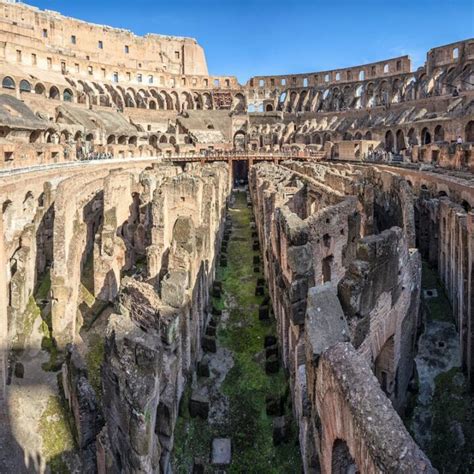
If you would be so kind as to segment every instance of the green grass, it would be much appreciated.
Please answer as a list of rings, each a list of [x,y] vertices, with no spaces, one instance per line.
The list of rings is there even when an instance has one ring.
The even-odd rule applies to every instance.
[[[424,300],[427,310],[428,308],[429,317],[433,320],[451,322],[453,322],[452,309],[449,301],[444,290],[443,285],[439,279],[436,270],[430,267],[427,262],[423,261],[422,264],[422,289],[436,289],[438,293],[437,297]]]
[[[86,355],[86,363],[88,371],[88,378],[99,400],[102,400],[101,368],[104,358],[105,349],[104,348],[104,338],[97,334],[93,334],[90,338],[88,345],[88,351]]]
[[[268,376],[264,368],[264,339],[266,334],[275,334],[275,323],[258,321],[258,308],[264,298],[255,296],[256,281],[263,275],[254,272],[253,257],[259,253],[252,251],[251,213],[247,206],[245,193],[236,193],[236,209],[229,210],[233,223],[232,233],[228,246],[228,267],[218,267],[217,279],[222,281],[226,302],[214,298],[213,303],[216,308],[229,310],[229,319],[224,328],[222,322],[218,327],[218,344],[233,351],[234,365],[227,375],[222,387],[223,393],[229,397],[230,415],[225,425],[212,430],[206,422],[189,418],[187,414],[187,398],[184,402],[183,416],[178,419],[175,440],[175,464],[177,472],[186,472],[192,464],[193,455],[208,460],[213,436],[231,436],[233,450],[232,463],[226,472],[233,473],[297,473],[301,471],[300,449],[296,445],[297,431],[295,426],[290,443],[276,447],[272,444],[272,418],[266,415],[265,400],[267,395],[281,396],[289,393],[286,377],[282,369],[276,375]],[[287,396],[286,414],[291,415],[289,395]]]
[[[431,445],[428,454],[434,466],[442,473],[448,474],[453,473],[474,473],[474,396],[469,392],[464,376],[459,368],[454,368],[449,371],[437,376],[435,380],[435,390],[432,405],[433,420]],[[464,445],[460,440],[454,428],[456,426],[461,428]]]

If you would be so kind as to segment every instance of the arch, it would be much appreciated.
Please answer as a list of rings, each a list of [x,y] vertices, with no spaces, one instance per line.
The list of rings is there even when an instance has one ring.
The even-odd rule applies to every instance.
[[[359,472],[357,465],[351,455],[347,443],[343,440],[337,438],[334,442],[332,450],[331,467],[331,474],[355,474]]]
[[[444,140],[444,130],[443,126],[439,124],[439,125],[436,126],[434,130],[434,142],[443,142]]]
[[[273,105],[271,104],[266,104],[265,111],[268,112],[272,112],[273,110]]]
[[[403,130],[399,129],[396,133],[396,148],[397,152],[399,152],[406,149],[405,138]]]
[[[131,145],[136,146],[138,141],[138,138],[135,136],[133,136],[129,138],[129,143],[128,141],[129,145]]]
[[[31,93],[32,88],[30,83],[26,80],[21,80],[19,85],[20,93]]]
[[[240,130],[235,133],[233,140],[233,145],[235,150],[243,151],[246,147],[246,133],[241,130]]]
[[[41,136],[41,130],[34,130],[30,135],[29,139],[29,143],[38,143],[39,140]]]
[[[474,121],[469,121],[466,126],[465,129],[465,141],[468,142],[474,142]]]
[[[393,152],[394,150],[394,138],[393,134],[391,130],[388,130],[385,135],[385,150],[388,152]]]
[[[422,145],[426,145],[431,143],[431,134],[426,126],[424,129],[423,127],[421,134],[421,138],[422,142],[421,143]]]
[[[16,88],[16,84],[14,80],[9,76],[6,76],[2,81],[2,88],[6,89],[10,89],[14,90]]]
[[[44,85],[41,83],[37,83],[35,86],[34,90],[35,94],[40,95],[44,95],[46,90]]]
[[[149,105],[149,109],[154,110],[158,109],[157,108],[157,105],[155,101],[156,100],[149,100],[148,105]]]
[[[374,366],[374,371],[377,378],[384,393],[389,397],[394,393],[396,370],[394,356],[395,358],[394,345],[394,336],[392,335],[384,344],[376,358]]]
[[[56,86],[52,86],[49,91],[49,97],[50,99],[59,100],[60,96],[60,94],[59,90]]]
[[[110,135],[107,139],[107,144],[110,145],[115,144],[116,140],[116,136],[112,134],[113,135]]]
[[[63,100],[66,102],[72,102],[73,100],[73,92],[69,89],[65,89],[63,92]]]
[[[354,139],[357,140],[361,140],[362,138],[362,133],[360,132],[356,132],[355,136],[354,134]]]
[[[127,137],[124,135],[123,135],[118,138],[118,144],[121,145],[126,145],[127,143]]]
[[[371,131],[367,131],[364,136],[364,139],[367,140],[372,140],[372,135]]]
[[[414,128],[411,128],[408,132],[407,136],[408,138],[408,143],[411,147],[412,146],[418,145],[418,139],[416,135],[416,132]]]
[[[162,144],[167,144],[168,142],[167,136],[166,135],[162,135],[159,140],[159,143]]]

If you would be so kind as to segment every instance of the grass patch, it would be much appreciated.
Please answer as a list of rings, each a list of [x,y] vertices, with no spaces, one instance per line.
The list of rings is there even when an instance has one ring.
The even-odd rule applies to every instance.
[[[229,320],[218,325],[218,344],[233,351],[234,365],[223,382],[222,391],[229,398],[230,416],[225,425],[213,432],[206,421],[189,418],[187,411],[188,399],[184,400],[183,416],[178,419],[175,435],[175,466],[177,472],[189,472],[193,456],[209,459],[211,439],[215,436],[230,436],[232,440],[232,465],[225,471],[231,473],[294,473],[301,472],[301,458],[297,442],[297,431],[295,426],[289,443],[275,448],[272,437],[272,417],[267,416],[265,401],[267,395],[286,396],[285,414],[291,415],[289,392],[285,374],[282,369],[276,375],[268,376],[264,368],[264,339],[267,334],[275,334],[275,321],[263,322],[258,320],[258,309],[264,297],[255,296],[256,283],[261,274],[254,272],[253,257],[259,253],[252,250],[251,212],[247,205],[245,193],[235,193],[236,202],[234,208],[229,211],[233,224],[231,237],[228,244],[227,260],[228,266],[217,268],[217,279],[222,282],[225,299],[213,299],[213,304],[216,308],[229,310]]]
[[[464,375],[459,368],[454,368],[449,371],[438,375],[435,380],[435,390],[432,405],[433,416],[431,445],[428,454],[435,467],[442,473],[448,474],[453,473],[474,473],[474,396],[469,392]]]
[[[433,320],[449,322],[453,322],[452,309],[449,301],[444,289],[444,287],[435,270],[424,260],[422,263],[422,289],[436,289],[438,293],[438,297],[432,298],[424,299],[424,303],[426,306],[429,317]]]
[[[73,437],[67,421],[68,414],[61,403],[60,397],[52,396],[48,399],[47,405],[41,416],[39,423],[39,429],[42,440],[43,454],[52,473],[62,474],[70,472],[63,457],[64,454],[71,451],[75,448]]]
[[[86,361],[88,372],[88,378],[100,402],[102,399],[101,368],[104,358],[105,349],[104,346],[104,338],[97,334],[93,334],[90,338],[88,346],[88,351],[86,355]]]

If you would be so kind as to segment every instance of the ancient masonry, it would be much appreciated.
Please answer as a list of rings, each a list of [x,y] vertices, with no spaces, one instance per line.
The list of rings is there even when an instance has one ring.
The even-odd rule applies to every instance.
[[[241,423],[229,428],[240,393],[231,387],[238,367],[240,380],[250,380],[256,366],[255,398],[267,405],[259,417],[268,472],[343,473],[421,473],[474,471],[474,181],[474,39],[430,49],[424,66],[413,72],[408,56],[343,69],[286,76],[255,76],[242,86],[234,76],[209,76],[204,51],[194,39],[150,34],[140,38],[128,31],[88,23],[7,0],[0,1],[0,199],[2,207],[0,255],[0,472],[89,472],[108,473],[237,472],[246,455]],[[240,299],[256,280],[256,289],[244,306]],[[243,218],[242,198],[254,220]],[[240,330],[247,337],[229,343]],[[284,387],[280,393],[266,393],[273,386]],[[242,421],[251,413],[240,405]]]

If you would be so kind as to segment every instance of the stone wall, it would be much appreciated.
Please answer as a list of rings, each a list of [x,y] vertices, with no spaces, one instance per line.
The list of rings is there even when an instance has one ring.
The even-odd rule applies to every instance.
[[[208,317],[209,290],[213,280],[217,253],[222,235],[224,214],[229,188],[228,172],[226,166],[217,165],[196,169],[189,168],[185,173],[164,179],[154,190],[149,216],[150,244],[147,250],[148,270],[146,280],[141,282],[128,277],[124,278],[118,296],[117,313],[111,317],[107,332],[103,381],[106,428],[99,443],[99,472],[121,471],[132,472],[169,472],[174,428],[184,387],[202,354],[201,343]]]
[[[389,173],[374,170],[356,171],[349,167],[335,170],[322,164],[298,164],[289,162],[279,166],[262,164],[252,167],[249,180],[258,231],[264,255],[264,266],[279,332],[283,362],[290,375],[295,414],[299,424],[300,442],[306,471],[319,468],[328,473],[327,447],[322,448],[320,436],[328,427],[321,421],[323,406],[314,402],[323,388],[310,384],[311,372],[318,364],[319,356],[339,341],[349,342],[355,365],[351,370],[359,374],[361,360],[365,360],[364,370],[372,370],[386,394],[391,399],[389,418],[394,420],[393,429],[402,424],[394,409],[403,411],[408,384],[412,376],[420,294],[421,266],[419,253],[409,245],[415,240],[413,198],[408,185]],[[377,453],[356,453],[351,445],[348,450],[359,466],[365,465],[369,472],[377,472]],[[379,204],[385,201],[399,214],[397,219],[387,220],[387,229],[380,229],[376,222]],[[429,462],[404,430],[403,432],[427,468],[431,469]],[[383,453],[386,441],[383,437],[371,443],[371,448]],[[335,409],[331,423],[339,426],[344,422]],[[417,455],[406,464],[413,467],[418,464]],[[319,346],[309,356],[308,344]],[[356,423],[354,414],[346,415]],[[406,191],[395,194],[400,187]]]

